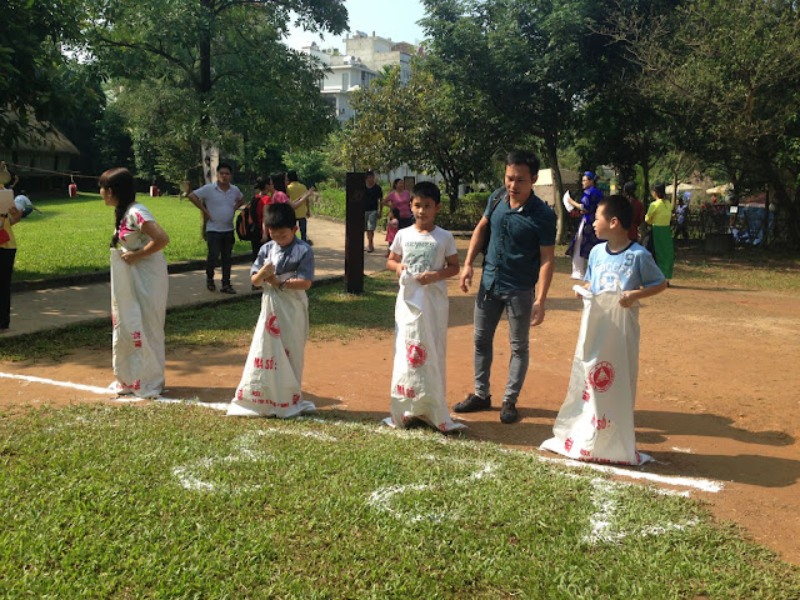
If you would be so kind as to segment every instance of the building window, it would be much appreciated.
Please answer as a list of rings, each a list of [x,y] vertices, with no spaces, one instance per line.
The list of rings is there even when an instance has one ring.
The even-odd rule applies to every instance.
[[[350,78],[349,77],[350,73],[342,73],[342,89],[345,90],[349,89],[350,85],[349,82]]]

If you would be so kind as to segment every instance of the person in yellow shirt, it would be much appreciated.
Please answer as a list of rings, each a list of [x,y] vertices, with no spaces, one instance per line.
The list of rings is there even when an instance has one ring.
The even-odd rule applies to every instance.
[[[672,214],[672,203],[665,198],[665,184],[656,182],[651,191],[653,198],[645,217],[646,223],[652,226],[652,234],[655,253],[654,257],[658,266],[668,281],[672,278],[674,262],[674,249],[672,231],[670,226]]]
[[[298,181],[297,171],[293,170],[287,171],[287,194],[289,197],[290,203],[294,208],[301,239],[311,245],[313,245],[307,236],[307,219],[311,216],[310,199],[310,195],[307,194],[308,190],[306,186]]]
[[[22,218],[22,213],[13,205],[6,213],[0,214],[0,334],[6,332],[10,325],[10,313],[11,283],[16,252],[16,242],[12,226]]]

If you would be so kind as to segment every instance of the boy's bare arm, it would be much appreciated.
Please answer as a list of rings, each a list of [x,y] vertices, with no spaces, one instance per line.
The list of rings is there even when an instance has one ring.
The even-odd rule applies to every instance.
[[[632,290],[623,292],[619,301],[620,305],[626,308],[632,306],[635,301],[650,297],[662,292],[667,288],[667,282],[666,279],[657,285],[641,288],[637,290]]]
[[[402,256],[397,254],[391,251],[387,259],[386,266],[387,270],[394,272],[399,278],[406,266],[401,263]]]
[[[281,289],[308,290],[312,287],[312,281],[305,279],[295,277],[297,278],[292,278],[285,281],[278,286]]]
[[[255,273],[251,275],[251,281],[253,285],[260,286],[265,282],[271,285],[277,285],[277,278],[275,275],[275,269],[272,263],[267,262]]]

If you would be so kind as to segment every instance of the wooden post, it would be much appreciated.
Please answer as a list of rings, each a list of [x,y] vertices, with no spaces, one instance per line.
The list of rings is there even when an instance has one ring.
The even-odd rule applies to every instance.
[[[366,175],[362,172],[348,172],[346,176],[346,219],[345,242],[345,284],[347,293],[359,294],[363,292],[364,284],[364,206],[366,186]]]

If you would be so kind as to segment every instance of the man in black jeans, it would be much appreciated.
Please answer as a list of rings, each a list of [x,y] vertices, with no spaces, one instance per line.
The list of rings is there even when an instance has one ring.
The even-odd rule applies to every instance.
[[[221,162],[217,168],[217,182],[204,185],[189,194],[189,198],[203,213],[206,220],[205,227],[205,237],[208,248],[206,271],[207,287],[208,291],[215,291],[214,274],[218,257],[221,257],[222,273],[222,285],[220,292],[228,294],[237,293],[231,284],[232,251],[235,241],[233,219],[235,212],[243,203],[243,197],[239,188],[231,183],[232,171],[231,166]]]

